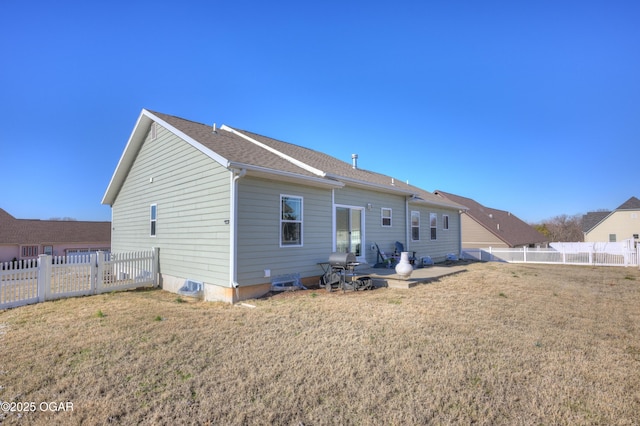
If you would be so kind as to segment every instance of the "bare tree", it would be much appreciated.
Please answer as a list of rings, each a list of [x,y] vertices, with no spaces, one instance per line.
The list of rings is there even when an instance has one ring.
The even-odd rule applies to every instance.
[[[582,215],[577,214],[572,216],[562,214],[533,225],[538,231],[548,237],[549,241],[554,242],[582,242],[584,238],[582,223]]]

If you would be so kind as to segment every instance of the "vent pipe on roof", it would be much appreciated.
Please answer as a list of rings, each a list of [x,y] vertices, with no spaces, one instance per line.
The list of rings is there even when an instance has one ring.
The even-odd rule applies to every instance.
[[[353,169],[357,169],[357,164],[358,154],[352,154],[351,159],[352,157],[352,167]]]
[[[217,133],[216,123],[214,122],[212,127],[213,131],[213,133]]]

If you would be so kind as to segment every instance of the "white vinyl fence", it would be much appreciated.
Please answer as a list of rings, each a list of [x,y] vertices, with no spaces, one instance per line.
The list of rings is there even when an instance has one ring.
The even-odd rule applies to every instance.
[[[62,256],[40,255],[38,259],[16,262],[0,263],[0,310],[44,301],[76,296],[97,294],[146,286],[156,286],[158,270],[158,248],[150,251],[123,253],[98,252],[84,255]]]
[[[576,265],[611,266],[640,266],[640,251],[636,248],[633,240],[626,240],[619,243],[552,243],[550,248],[486,248],[472,249],[466,248],[462,250],[462,257],[466,259],[474,259],[484,261],[493,261],[515,263],[571,264]]]

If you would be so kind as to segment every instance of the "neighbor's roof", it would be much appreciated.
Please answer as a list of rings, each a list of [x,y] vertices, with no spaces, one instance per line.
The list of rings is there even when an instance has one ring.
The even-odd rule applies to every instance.
[[[214,131],[212,126],[157,112],[143,110],[133,131],[103,199],[103,204],[112,204],[148,132],[152,122],[156,122],[169,130],[228,169],[245,169],[248,174],[265,177],[277,177],[291,179],[309,184],[331,187],[341,187],[347,185],[360,186],[372,189],[409,196],[413,196],[412,201],[418,203],[422,202],[451,208],[462,209],[457,203],[440,198],[429,192],[391,177],[359,168],[354,169],[351,164],[321,152],[247,131],[235,129],[224,125]]]
[[[597,211],[595,212],[589,212],[582,217],[582,224],[583,232],[588,233],[606,218],[614,212],[608,211]],[[618,207],[615,211],[626,210],[640,210],[640,199],[633,196],[628,199],[628,200]]]
[[[592,229],[599,223],[612,213],[609,211],[599,211],[595,212],[589,212],[582,217],[582,224],[583,232],[588,232]]]
[[[435,194],[464,205],[468,208],[466,214],[489,231],[507,244],[512,247],[529,244],[542,243],[549,241],[546,237],[531,226],[514,215],[507,211],[490,208],[484,206],[472,199],[437,190]]]
[[[110,244],[111,238],[111,222],[68,221],[25,219],[17,219],[4,210],[0,208],[0,244],[24,245],[28,244],[95,243]]]
[[[619,206],[616,210],[639,210],[640,208],[640,199],[637,198],[633,196],[626,201],[626,202]]]

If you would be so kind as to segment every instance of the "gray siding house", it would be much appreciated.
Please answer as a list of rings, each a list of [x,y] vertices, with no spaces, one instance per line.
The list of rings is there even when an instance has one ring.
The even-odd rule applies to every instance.
[[[333,251],[353,252],[361,263],[375,264],[377,256],[376,243],[382,251],[392,252],[397,240],[418,257],[429,256],[435,261],[444,260],[448,253],[461,253],[460,205],[388,176],[358,168],[356,162],[348,163],[317,151],[226,126],[219,128],[148,110],[142,110],[102,200],[112,207],[112,252],[159,248],[161,282],[164,289],[176,292],[188,279],[203,283],[205,300],[233,302],[262,295],[269,291],[272,277],[294,273],[300,274],[304,283],[316,283],[322,273],[319,262],[326,262]]]

